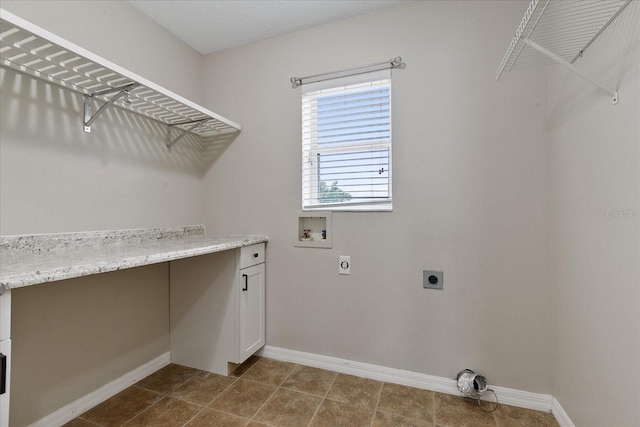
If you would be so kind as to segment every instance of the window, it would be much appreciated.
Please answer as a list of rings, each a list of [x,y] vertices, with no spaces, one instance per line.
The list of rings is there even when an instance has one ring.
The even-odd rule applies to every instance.
[[[305,85],[302,97],[302,189],[303,209],[346,210],[391,210],[391,83],[389,70],[385,70]]]

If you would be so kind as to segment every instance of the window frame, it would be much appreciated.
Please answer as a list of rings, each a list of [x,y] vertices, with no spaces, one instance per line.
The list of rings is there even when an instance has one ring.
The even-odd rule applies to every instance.
[[[302,211],[324,210],[335,211],[392,211],[393,207],[392,182],[392,142],[393,138],[392,123],[392,93],[391,70],[382,70],[304,85],[302,95]],[[385,88],[388,92],[388,124],[388,138],[382,138],[363,142],[341,141],[334,143],[325,143],[324,147],[318,143],[317,124],[317,100],[323,96],[361,92],[367,88]],[[318,190],[320,186],[320,164],[317,160],[319,154],[329,155],[357,153],[356,152],[373,153],[379,150],[386,151],[387,164],[387,170],[382,169],[387,175],[386,186],[387,196],[378,201],[373,198],[361,201],[345,201],[329,203],[320,202],[318,198]],[[373,183],[371,187],[373,193]]]

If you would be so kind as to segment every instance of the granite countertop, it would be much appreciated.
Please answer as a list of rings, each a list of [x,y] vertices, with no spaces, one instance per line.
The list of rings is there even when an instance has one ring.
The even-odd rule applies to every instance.
[[[253,235],[215,236],[205,234],[203,225],[181,227],[73,233],[12,236],[0,236],[0,293],[4,290],[135,267],[164,262],[223,251],[268,241],[267,235]]]

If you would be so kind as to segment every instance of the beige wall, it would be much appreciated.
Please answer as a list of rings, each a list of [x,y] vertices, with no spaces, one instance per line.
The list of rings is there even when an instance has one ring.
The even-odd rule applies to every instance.
[[[2,90],[0,114],[0,206],[0,234],[14,234],[132,228],[202,223],[201,182],[202,165],[192,141],[184,141],[169,154],[164,145],[167,130],[158,123],[114,109],[107,110],[95,123],[90,134],[82,132],[82,96],[21,75],[3,68],[0,72]],[[85,2],[67,1],[2,1],[2,7],[159,84],[188,97],[201,93],[200,81],[201,56],[124,2],[98,1]]]
[[[610,87],[619,89],[620,103],[612,106],[609,96],[581,78],[555,66],[549,69],[549,134],[550,138],[554,229],[553,307],[553,393],[576,426],[636,426],[640,424],[640,278],[640,38],[640,4],[634,1],[576,63],[579,68]]]
[[[202,223],[202,172],[198,153],[192,141],[184,141],[169,153],[164,144],[167,130],[159,123],[115,109],[108,110],[93,124],[91,134],[82,131],[82,96],[3,68],[0,72],[1,95],[0,100],[0,233],[4,235],[174,226]]]
[[[270,345],[452,378],[463,368],[472,368],[485,374],[492,384],[541,393],[551,393],[550,217],[546,131],[546,76],[543,70],[514,73],[495,83],[494,73],[527,4],[523,2],[426,2],[394,8],[206,56],[205,65],[205,103],[243,124],[243,132],[205,176],[206,228],[221,233],[264,233],[270,236],[267,275],[267,341]],[[390,213],[333,213],[333,249],[293,248],[294,212],[301,209],[300,89],[292,90],[288,78],[375,62],[401,55],[407,68],[393,72],[393,172],[394,211]],[[444,269],[444,292],[422,289],[422,269]],[[352,276],[337,276],[338,255],[351,255]]]
[[[163,147],[164,128],[149,121],[111,109],[87,135],[80,128],[81,97],[0,68],[0,234],[14,234],[164,226],[204,223],[210,232],[269,234],[267,293],[267,341],[271,345],[448,377],[467,367],[482,372],[496,385],[555,395],[577,425],[638,425],[637,411],[640,347],[639,235],[638,218],[606,215],[606,211],[637,211],[640,199],[638,49],[638,4],[634,4],[577,64],[620,89],[621,103],[614,107],[595,88],[553,67],[548,77],[541,69],[512,72],[496,83],[492,77],[528,2],[418,2],[202,57],[122,2],[1,2],[3,7],[244,125],[242,134],[212,166],[202,164],[191,144],[180,144],[170,156]],[[14,317],[15,356],[13,377],[12,426],[32,422],[168,349],[168,301],[165,266],[155,266],[16,291]],[[403,56],[407,69],[394,71],[394,212],[333,214],[333,249],[293,248],[294,212],[300,209],[300,91],[291,89],[287,79],[396,57]],[[422,269],[444,269],[445,291],[422,290]],[[48,351],[63,359],[73,348],[82,350],[56,373],[46,372]],[[84,309],[80,301],[102,316],[99,321],[74,324],[69,313]],[[119,297],[145,309],[122,312],[109,290],[120,286]],[[337,276],[338,255],[352,256],[352,276]],[[47,340],[35,309],[59,320],[48,325],[51,335]],[[124,357],[92,353],[105,340]],[[36,386],[31,368],[44,376],[47,387]],[[131,334],[113,338],[111,323]],[[155,319],[152,325],[135,319],[138,315]],[[140,290],[156,297],[144,301]]]
[[[168,351],[169,344],[168,263],[155,265],[12,290],[12,380],[10,418],[10,426],[26,426]]]
[[[116,109],[108,109],[96,122],[90,135],[82,131],[82,96],[2,68],[0,76],[0,235],[175,226],[202,223],[202,165],[192,141],[183,141],[169,154],[164,145],[166,129],[157,123]],[[168,269],[167,264],[16,290],[13,295],[13,352],[11,426],[21,427],[39,419],[169,350]],[[2,7],[151,80],[187,97],[196,98],[200,91],[200,56],[124,2],[15,2],[2,0]]]

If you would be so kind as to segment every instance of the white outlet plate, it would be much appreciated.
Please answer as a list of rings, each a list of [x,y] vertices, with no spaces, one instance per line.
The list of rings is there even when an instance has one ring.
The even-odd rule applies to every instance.
[[[340,275],[350,275],[350,271],[351,265],[350,256],[339,256],[339,260],[338,271]]]

